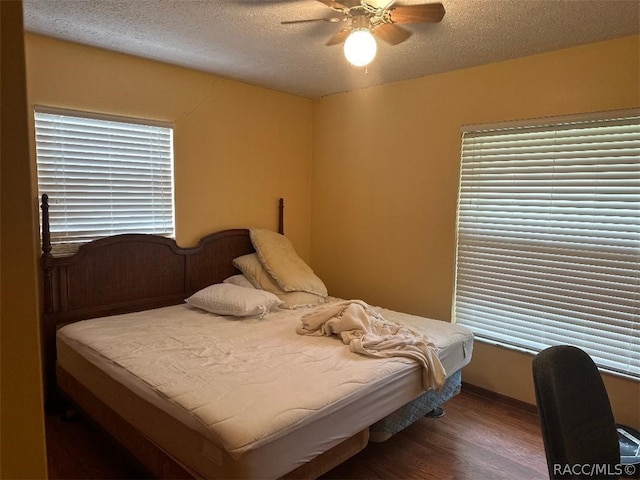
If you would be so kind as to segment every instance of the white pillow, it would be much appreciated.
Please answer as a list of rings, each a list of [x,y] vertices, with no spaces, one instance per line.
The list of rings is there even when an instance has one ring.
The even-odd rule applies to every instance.
[[[197,292],[185,300],[188,305],[219,315],[228,315],[238,317],[263,316],[268,312],[280,306],[282,303],[278,297],[271,293],[253,288],[248,288],[235,285],[229,283],[213,284]]]
[[[250,229],[250,237],[260,261],[266,270],[282,289],[287,292],[302,291],[325,297],[328,295],[326,287],[320,278],[314,274],[313,270],[297,255],[291,243],[284,235],[264,229]]]
[[[256,288],[245,276],[241,274],[237,274],[227,278],[223,282],[247,288]]]

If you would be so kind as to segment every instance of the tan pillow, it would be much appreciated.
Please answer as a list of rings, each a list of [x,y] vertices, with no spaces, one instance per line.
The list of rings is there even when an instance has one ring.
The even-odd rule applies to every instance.
[[[233,260],[233,264],[246,278],[255,288],[261,289],[275,294],[284,292],[268,273],[264,268],[257,255],[254,253],[238,257]]]
[[[223,281],[223,283],[227,283],[248,288],[255,288],[255,286],[242,274],[238,274],[227,278]]]
[[[306,292],[285,292],[273,279],[264,268],[256,253],[238,257],[232,261],[234,266],[239,269],[247,280],[256,288],[275,294],[278,298],[284,302],[281,308],[293,309],[311,306],[315,306],[325,302],[325,297]]]
[[[324,297],[328,295],[326,287],[320,278],[315,275],[313,271],[296,253],[291,243],[285,236],[269,230],[259,229],[250,229],[250,236],[254,247],[262,265],[282,289],[287,292],[301,291],[315,294]]]
[[[275,294],[283,303],[280,308],[287,309],[294,309],[317,306],[317,305],[325,303],[326,297],[321,296],[306,292],[283,292],[285,293]]]

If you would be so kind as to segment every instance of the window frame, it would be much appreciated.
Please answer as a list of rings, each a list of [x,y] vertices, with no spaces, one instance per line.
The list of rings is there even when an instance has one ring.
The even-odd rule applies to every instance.
[[[39,151],[45,147],[38,142],[38,136],[42,134],[38,128],[38,115],[55,115],[69,118],[67,122],[75,118],[85,120],[89,123],[93,121],[102,122],[112,122],[97,127],[102,131],[97,136],[116,129],[118,124],[123,124],[126,133],[135,130],[135,126],[152,129],[157,128],[162,140],[149,140],[155,135],[144,131],[135,142],[151,141],[148,153],[150,158],[151,172],[162,172],[160,181],[163,199],[158,204],[158,189],[150,187],[151,181],[144,180],[144,201],[164,206],[158,208],[165,211],[161,223],[148,222],[157,226],[163,224],[168,228],[151,227],[145,228],[138,224],[129,231],[118,231],[118,221],[113,222],[116,230],[103,226],[95,229],[95,235],[80,238],[80,236],[71,234],[68,239],[63,238],[62,228],[68,220],[56,222],[54,214],[51,219],[51,226],[53,231],[58,228],[57,234],[52,232],[53,254],[64,255],[75,253],[80,245],[96,239],[120,233],[151,233],[175,239],[176,222],[175,213],[175,166],[174,143],[174,123],[125,116],[83,111],[40,105],[33,105],[33,141],[36,166],[36,178],[39,198],[43,193],[49,194],[50,208],[54,213],[61,198],[42,187],[42,182],[47,180],[56,181],[56,175],[42,176]],[[111,155],[114,148],[119,148],[117,142],[101,149]],[[115,154],[114,158],[119,160],[139,146],[128,148],[125,155]],[[115,190],[123,177],[105,188]],[[64,142],[62,137],[49,142],[49,146]],[[124,208],[132,208],[136,201],[132,199],[131,203],[123,202]],[[107,206],[100,213],[105,214],[114,204],[105,202]],[[155,209],[150,209],[148,215],[140,218],[152,218]],[[119,163],[126,168],[131,161],[126,159]],[[93,188],[97,192],[100,187],[89,187],[82,193],[86,194]],[[158,141],[162,143],[164,152],[160,153]],[[138,173],[138,178],[143,178],[147,175]],[[92,145],[85,148],[89,150],[97,147]],[[109,163],[110,159],[102,162],[104,166]],[[89,163],[87,159],[78,159],[82,162]],[[126,183],[121,183],[121,188],[126,188]],[[102,176],[101,172],[94,175]],[[134,128],[126,130],[127,126]],[[81,163],[79,169],[84,168]],[[57,185],[64,185],[63,181]],[[87,155],[91,153],[80,152]],[[162,158],[161,162],[155,160]],[[117,197],[117,193],[111,193]],[[165,199],[170,196],[170,200]]]
[[[461,208],[463,185],[463,181],[468,180],[463,178],[464,157],[465,153],[463,148],[466,134],[487,131],[522,129],[540,129],[546,126],[557,130],[559,126],[570,124],[588,122],[604,122],[619,118],[632,118],[640,116],[640,109],[627,109],[629,110],[610,111],[576,115],[540,118],[536,119],[478,125],[467,125],[462,127],[462,131],[460,159],[460,170],[456,226],[454,289],[452,305],[452,316],[453,322],[465,325],[465,321],[460,321],[458,313],[459,304],[459,273]],[[600,369],[614,375],[632,379],[636,381],[640,380],[640,371],[638,371],[637,358],[640,342],[637,338],[640,331],[640,322],[638,318],[637,294],[634,307],[635,311],[635,322],[632,322],[632,333],[627,336],[628,346],[634,349],[635,356],[629,356],[627,371],[620,371],[619,369],[610,367],[597,361]],[[509,349],[534,354],[538,353],[544,348],[533,348],[525,342],[511,343],[502,339],[498,339],[476,334],[477,340]],[[581,344],[573,339],[567,338],[566,342],[584,348]],[[639,260],[635,264],[637,280],[638,265]],[[630,123],[634,129],[637,123]],[[555,342],[546,346],[559,344]],[[632,163],[632,169],[636,164]],[[634,177],[632,182],[636,182]]]

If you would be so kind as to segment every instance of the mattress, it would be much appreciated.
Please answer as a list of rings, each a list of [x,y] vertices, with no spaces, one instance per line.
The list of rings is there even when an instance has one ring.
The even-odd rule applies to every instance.
[[[235,320],[210,314],[184,305],[73,323],[61,329],[57,336],[59,366],[92,390],[112,408],[198,476],[219,476],[221,470],[225,475],[259,478],[276,478],[294,469],[366,428],[422,394],[420,366],[406,358],[377,359],[354,354],[336,338],[300,336],[294,331],[299,319],[308,309],[286,310],[268,314],[262,319]],[[472,334],[463,327],[381,309],[386,319],[407,324],[422,332],[435,344],[447,374],[452,375],[471,359]],[[170,434],[158,426],[167,419],[172,419]],[[161,420],[149,415],[153,411],[160,412]]]

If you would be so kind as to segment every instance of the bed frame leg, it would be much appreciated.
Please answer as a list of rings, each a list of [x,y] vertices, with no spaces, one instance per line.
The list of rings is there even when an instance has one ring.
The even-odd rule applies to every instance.
[[[426,413],[424,416],[430,418],[440,418],[444,416],[445,412],[443,408],[441,407],[437,407],[432,410]]]

